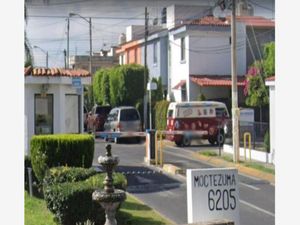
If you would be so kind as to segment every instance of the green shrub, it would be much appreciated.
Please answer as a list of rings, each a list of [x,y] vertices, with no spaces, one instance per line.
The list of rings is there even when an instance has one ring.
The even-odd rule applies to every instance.
[[[264,136],[264,147],[266,152],[270,152],[270,138],[269,131],[267,131]]]
[[[49,185],[61,183],[70,182],[75,182],[85,180],[90,177],[98,173],[92,168],[88,169],[77,167],[65,167],[61,166],[63,167],[54,167],[49,170],[48,171],[43,181],[44,187]]]
[[[143,99],[144,93],[144,67],[140,65],[134,64],[129,64],[127,65],[123,65],[115,67],[109,70],[110,95],[111,105],[114,106],[129,105],[134,106],[139,100]]]
[[[32,137],[30,145],[32,166],[35,173],[40,183],[43,179],[46,171],[50,168],[58,166],[65,165],[72,167],[83,167],[87,168],[91,167],[93,159],[94,151],[94,138],[92,135],[80,134],[59,134],[55,135],[38,135]]]
[[[24,169],[24,176],[25,180],[24,184],[26,192],[27,191],[29,191],[29,181],[28,168],[32,168],[31,159],[29,155],[25,156]],[[32,171],[32,181],[33,193],[36,197],[38,195],[39,189],[38,181],[35,174],[33,170]]]
[[[165,130],[167,125],[167,113],[168,107],[170,103],[169,101],[163,100],[158,102],[157,102],[155,106],[155,126],[156,130]]]
[[[104,211],[102,207],[97,203],[92,200],[92,193],[97,189],[103,189],[103,182],[106,175],[103,173],[92,176],[85,180],[76,182],[57,183],[57,184],[50,185],[44,188],[44,194],[46,203],[48,208],[55,216],[57,222],[63,225],[73,225],[80,222],[83,222],[89,219],[97,225],[103,224],[105,220]],[[127,183],[125,176],[118,173],[114,175],[114,185],[116,188],[125,190]]]

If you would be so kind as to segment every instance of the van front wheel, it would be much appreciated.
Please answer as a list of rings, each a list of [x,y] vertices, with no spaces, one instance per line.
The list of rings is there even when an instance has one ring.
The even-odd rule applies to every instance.
[[[189,137],[185,136],[184,135],[183,140],[182,142],[184,143],[182,143],[184,147],[186,146],[190,146],[191,142],[191,139]]]
[[[182,141],[175,141],[176,146],[181,147],[182,145]]]
[[[223,130],[221,130],[217,136],[216,140],[217,138],[216,142],[217,140],[217,143],[218,145],[223,146],[223,145],[225,142],[225,135]]]

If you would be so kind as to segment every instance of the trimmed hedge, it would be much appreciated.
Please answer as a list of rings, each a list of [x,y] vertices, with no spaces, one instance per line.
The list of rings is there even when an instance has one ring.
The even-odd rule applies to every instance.
[[[167,125],[167,113],[168,107],[170,103],[169,101],[163,100],[158,102],[157,102],[155,106],[155,126],[156,130],[165,130]]]
[[[137,102],[142,100],[144,95],[144,67],[140,65],[134,64],[129,64],[127,65],[123,65],[115,67],[109,70],[110,94],[110,104],[113,106],[130,105],[134,106]]]
[[[54,135],[37,135],[32,137],[30,144],[31,158],[33,170],[41,183],[45,175],[46,171],[50,168],[62,165],[77,167],[83,167],[87,168],[91,167],[93,159],[94,153],[94,138],[92,135],[80,134],[58,134]]]
[[[25,180],[24,185],[25,190],[29,192],[29,183],[28,168],[32,168],[31,160],[30,156],[25,156],[24,169],[24,176]],[[38,181],[33,170],[32,171],[32,179],[33,195],[38,196],[40,194],[39,191],[39,186]]]
[[[78,167],[67,167],[61,166],[63,167],[54,167],[49,170],[48,171],[43,181],[44,187],[54,184],[69,182],[75,182],[84,180],[92,176],[97,174],[97,171],[92,168],[87,169]]]
[[[101,173],[92,176],[85,180],[74,182],[58,183],[62,180],[58,179],[53,179],[56,181],[51,185],[44,185],[44,195],[46,203],[48,208],[55,216],[55,221],[63,225],[73,225],[79,222],[83,222],[89,219],[97,225],[104,224],[105,218],[104,211],[100,204],[97,203],[92,200],[92,193],[97,189],[103,189],[103,182],[106,175],[107,174]],[[116,173],[114,176],[114,185],[116,188],[125,190],[127,185],[127,181],[124,175]],[[82,172],[79,172],[80,176],[78,178],[82,179]],[[77,169],[72,168],[68,173],[74,173],[70,171]],[[55,174],[51,168],[52,174]],[[90,172],[86,172],[87,175]],[[48,179],[47,177],[44,179]]]

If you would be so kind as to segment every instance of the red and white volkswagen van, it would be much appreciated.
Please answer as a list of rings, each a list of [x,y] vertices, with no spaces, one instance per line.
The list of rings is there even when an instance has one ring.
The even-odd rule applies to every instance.
[[[227,108],[225,104],[221,102],[211,101],[195,101],[191,102],[183,102],[179,103],[173,102],[169,104],[167,115],[167,131],[169,131],[166,136],[167,139],[175,142],[177,146],[189,146],[192,139],[202,138],[208,140],[210,144],[219,144],[223,145],[225,141],[225,137],[224,128],[229,119],[229,114]]]

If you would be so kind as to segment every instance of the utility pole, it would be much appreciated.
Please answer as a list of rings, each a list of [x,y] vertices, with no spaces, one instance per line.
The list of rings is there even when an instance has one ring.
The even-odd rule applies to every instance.
[[[148,128],[147,123],[148,122],[147,115],[147,95],[147,81],[148,83],[147,74],[147,47],[148,29],[148,16],[147,7],[145,7],[145,31],[144,40],[145,38],[144,47],[144,92],[144,127],[145,129]]]
[[[48,69],[49,68],[48,65],[48,50],[46,53],[46,68]]]
[[[67,49],[66,64],[66,68],[69,68],[69,40],[70,26],[70,20],[68,16],[67,21]]]
[[[91,16],[89,19],[89,30],[90,46],[90,52],[89,67],[89,71],[91,75],[92,79],[93,79],[92,72],[92,27]]]
[[[63,52],[64,54],[64,60],[65,70],[67,68],[66,61],[66,52],[65,48]]]
[[[234,162],[239,162],[239,118],[238,97],[237,79],[236,64],[236,0],[232,0],[232,4],[231,23],[231,41],[232,39],[231,46],[231,60],[232,82],[232,136],[234,153],[233,158]]]

